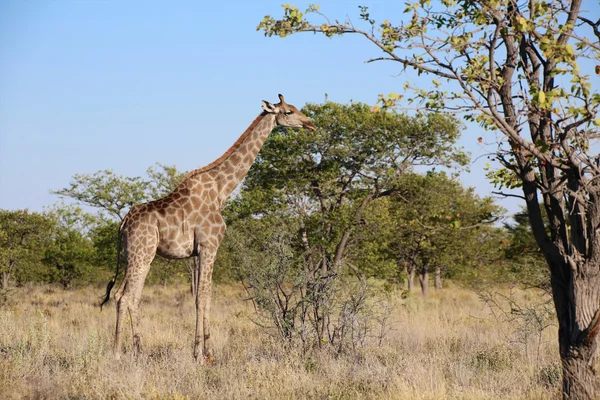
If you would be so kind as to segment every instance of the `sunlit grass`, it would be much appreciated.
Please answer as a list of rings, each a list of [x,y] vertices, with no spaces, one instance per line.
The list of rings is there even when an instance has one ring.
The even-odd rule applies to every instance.
[[[315,398],[438,399],[547,399],[558,395],[560,373],[555,326],[544,330],[541,343],[535,337],[519,336],[516,323],[492,316],[489,310],[473,292],[453,287],[423,300],[417,293],[402,300],[399,293],[394,295],[395,305],[391,328],[381,344],[374,338],[357,354],[336,357],[324,352],[303,357],[293,349],[284,349],[279,341],[252,322],[253,310],[238,285],[216,286],[212,313],[214,345],[217,363],[209,366],[195,364],[192,355],[194,316],[193,301],[186,286],[168,287],[151,286],[145,287],[141,324],[143,352],[138,358],[132,354],[129,325],[126,330],[127,351],[120,362],[114,361],[111,351],[115,318],[113,302],[101,312],[97,305],[103,288],[92,288],[70,291],[49,287],[26,287],[15,290],[8,303],[0,307],[0,399],[45,398],[127,399],[132,398],[167,399]],[[534,295],[519,291],[518,296],[524,302]]]

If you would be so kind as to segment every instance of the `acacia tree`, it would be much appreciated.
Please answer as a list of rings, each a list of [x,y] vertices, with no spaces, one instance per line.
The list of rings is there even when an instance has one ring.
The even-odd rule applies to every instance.
[[[481,198],[475,194],[472,188],[464,188],[460,183],[443,172],[430,171],[426,174],[407,174],[400,180],[397,193],[374,204],[364,215],[365,225],[358,234],[359,241],[351,250],[351,257],[358,266],[374,256],[392,258],[398,270],[396,275],[405,270],[408,281],[408,289],[412,289],[414,276],[418,275],[423,295],[427,296],[430,272],[434,274],[435,289],[442,289],[442,274],[467,275],[463,271],[469,268],[480,268],[480,260],[488,260],[498,256],[499,250],[496,228],[491,225],[503,210],[494,204],[490,197]],[[373,251],[367,251],[373,247]]]
[[[458,167],[466,164],[467,156],[455,145],[460,133],[460,123],[450,116],[434,113],[418,117],[410,117],[391,110],[375,110],[364,104],[357,103],[346,105],[326,102],[306,105],[302,110],[319,128],[314,131],[303,130],[298,132],[287,129],[277,129],[270,135],[245,179],[239,198],[232,203],[231,214],[239,218],[251,216],[257,218],[267,215],[284,215],[291,225],[298,227],[294,247],[303,256],[304,278],[298,289],[302,294],[303,312],[311,313],[311,320],[319,338],[324,338],[331,322],[331,308],[338,276],[348,264],[346,256],[348,244],[362,218],[362,213],[369,204],[376,199],[388,196],[395,192],[398,179],[416,165]]]
[[[106,219],[122,221],[131,206],[144,202],[159,198],[167,194],[177,186],[185,176],[185,172],[180,172],[173,166],[168,166],[159,163],[148,168],[147,173],[150,179],[146,180],[140,177],[126,177],[117,175],[111,170],[98,171],[92,174],[78,174],[74,175],[69,187],[50,192],[64,198],[70,198],[80,203],[97,209],[100,216]]]
[[[423,295],[427,295],[429,275],[433,271],[436,290],[441,288],[443,270],[459,271],[471,266],[480,267],[479,260],[493,257],[493,246],[487,246],[487,242],[495,237],[491,224],[496,221],[502,210],[494,204],[490,197],[481,198],[475,194],[472,188],[468,189],[463,188],[458,181],[449,179],[445,173],[431,172],[425,175],[415,175],[407,176],[404,184],[413,199],[409,205],[404,198],[395,199],[391,212],[397,222],[395,229],[397,240],[395,244],[397,257],[407,259],[409,270],[417,271]]]
[[[364,209],[375,199],[391,195],[396,191],[400,177],[417,165],[457,167],[466,164],[468,157],[454,145],[459,136],[459,122],[450,116],[435,113],[419,117],[411,117],[389,110],[373,110],[365,104],[342,105],[330,102],[322,104],[309,104],[301,110],[318,126],[317,131],[277,129],[267,140],[244,182],[239,204],[247,209],[247,213],[255,214],[269,212],[277,209],[286,211],[293,217],[301,219],[299,237],[306,256],[307,269],[311,275],[326,276],[330,270],[337,273],[343,264],[348,243],[356,226],[360,223]]]
[[[122,221],[130,207],[148,199],[147,192],[149,184],[138,177],[131,178],[116,175],[112,170],[106,170],[102,171],[98,171],[93,174],[78,174],[74,175],[69,187],[50,192],[64,198],[71,198],[82,204],[96,208],[101,216],[106,219],[111,220],[117,219]]]
[[[373,44],[383,55],[368,61],[387,60],[399,63],[399,69],[434,77],[431,89],[407,84],[404,88],[413,90],[412,99],[426,108],[464,112],[466,117],[502,134],[504,138],[497,149],[497,157],[505,169],[493,175],[500,181],[510,180],[522,190],[533,234],[549,266],[553,298],[559,324],[559,346],[563,369],[563,395],[564,399],[595,398],[600,395],[600,383],[595,372],[600,316],[600,159],[590,144],[598,135],[598,110],[600,95],[592,87],[589,74],[600,70],[597,64],[600,52],[600,20],[582,10],[582,0],[521,1],[513,0],[443,0],[432,5],[429,0],[410,2],[404,12],[404,18],[396,23],[386,20],[379,23],[372,19],[366,7],[359,7],[358,26],[349,19],[341,21],[327,19],[314,4],[304,13],[287,4],[282,19],[266,16],[258,27],[268,35],[284,36],[299,32],[318,32],[327,35],[357,34]],[[382,98],[383,104],[393,106],[402,97],[397,94]],[[544,223],[542,208],[547,213],[548,223]]]

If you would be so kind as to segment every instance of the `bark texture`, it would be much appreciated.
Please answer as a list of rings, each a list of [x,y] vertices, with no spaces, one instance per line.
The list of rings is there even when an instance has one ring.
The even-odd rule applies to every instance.
[[[428,263],[424,263],[419,272],[419,279],[422,293],[423,297],[427,297],[428,296],[429,286],[429,265]]]
[[[434,271],[434,287],[436,291],[441,290],[442,288],[442,271],[441,266],[436,264]]]

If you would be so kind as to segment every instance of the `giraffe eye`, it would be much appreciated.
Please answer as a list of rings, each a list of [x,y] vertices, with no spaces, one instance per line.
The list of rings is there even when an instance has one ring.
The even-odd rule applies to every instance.
[[[291,115],[295,112],[291,111],[287,111],[286,113],[285,111],[285,115]]]

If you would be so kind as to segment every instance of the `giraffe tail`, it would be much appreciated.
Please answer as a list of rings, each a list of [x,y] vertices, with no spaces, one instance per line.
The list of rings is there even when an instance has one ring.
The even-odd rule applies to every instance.
[[[115,275],[108,284],[104,298],[100,306],[102,311],[103,306],[109,301],[110,297],[110,293],[114,285],[115,285],[119,270],[120,259],[122,244],[122,233],[124,224],[123,222],[119,228],[118,234],[117,251],[117,255],[116,270]]]

